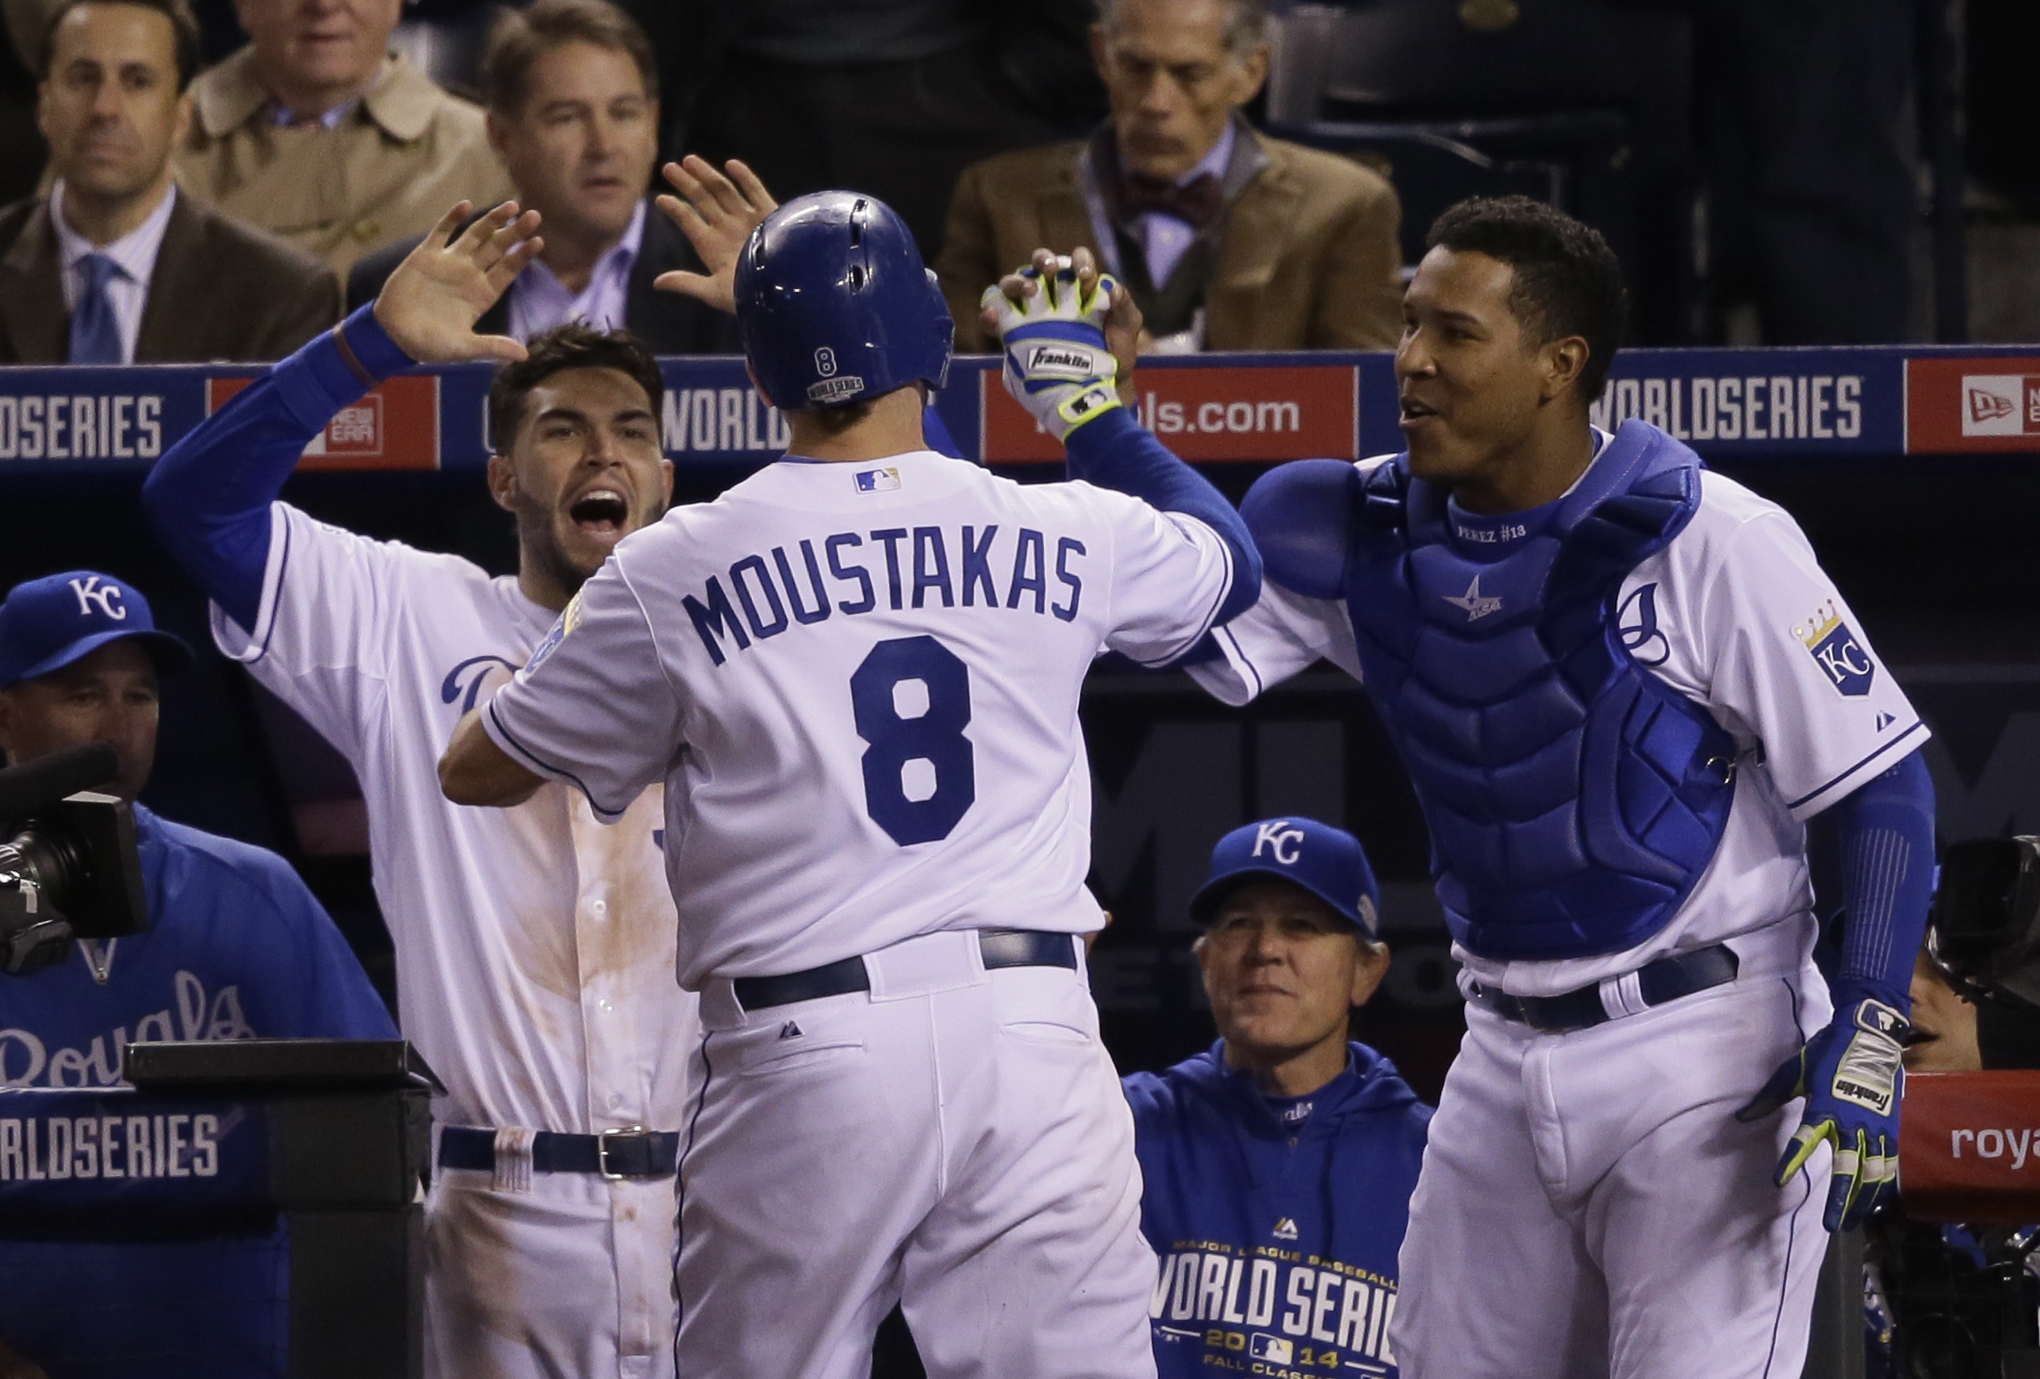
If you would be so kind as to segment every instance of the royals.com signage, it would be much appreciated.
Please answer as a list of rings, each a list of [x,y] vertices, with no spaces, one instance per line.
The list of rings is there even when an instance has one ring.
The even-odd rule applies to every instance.
[[[2010,348],[1865,347],[1844,349],[1628,350],[1619,354],[1592,416],[1604,427],[1639,417],[1715,457],[1773,459],[2040,450],[2040,354]],[[1136,410],[1142,422],[1187,458],[1202,462],[1270,462],[1320,456],[1351,458],[1400,449],[1396,382],[1389,354],[1328,353],[1179,356],[1143,362],[1136,381]],[[0,367],[0,469],[144,468],[255,376],[246,366]],[[387,383],[340,413],[306,451],[307,468],[365,470],[476,469],[486,461],[488,365],[434,367]],[[782,452],[791,440],[785,417],[759,399],[737,357],[666,358],[661,424],[667,453],[680,465],[753,466]],[[997,464],[1053,462],[1058,448],[1002,390],[995,358],[959,358],[936,405],[963,453]]]

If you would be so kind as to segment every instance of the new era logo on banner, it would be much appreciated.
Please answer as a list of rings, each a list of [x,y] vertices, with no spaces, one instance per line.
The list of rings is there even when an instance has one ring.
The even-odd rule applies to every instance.
[[[1967,451],[2040,451],[2040,359],[1927,357],[1906,361],[1906,448],[1908,453],[1957,453]]]
[[[1964,406],[1961,429],[1965,436],[2018,435],[2040,433],[2040,375],[1964,375],[1962,382]]]
[[[305,448],[300,470],[426,470],[439,468],[439,379],[432,375],[408,375],[387,380],[376,389],[342,409]],[[254,380],[246,378],[213,377],[206,383],[206,409],[209,416]]]

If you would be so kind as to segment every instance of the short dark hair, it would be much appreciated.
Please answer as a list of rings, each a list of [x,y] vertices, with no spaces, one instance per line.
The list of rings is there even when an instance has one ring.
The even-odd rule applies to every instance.
[[[527,99],[531,66],[540,54],[573,41],[627,54],[638,69],[646,96],[658,96],[658,74],[655,54],[642,28],[631,16],[605,0],[538,0],[526,9],[505,8],[489,29],[483,60],[483,87],[488,108],[501,114],[515,114]]]
[[[57,28],[72,11],[84,5],[101,4],[123,4],[163,14],[171,24],[179,93],[184,92],[197,73],[201,62],[200,31],[188,0],[60,0],[48,13],[43,29],[38,65],[40,78],[48,79],[53,59]]]
[[[505,455],[522,422],[527,396],[536,386],[561,371],[586,368],[611,368],[627,374],[645,390],[654,418],[660,417],[664,393],[663,377],[652,351],[626,331],[599,331],[579,321],[571,321],[529,339],[526,359],[505,364],[493,376],[488,395],[488,437],[493,452]]]
[[[1450,207],[1435,220],[1426,238],[1427,247],[1481,253],[1508,265],[1514,271],[1508,306],[1539,344],[1574,335],[1584,338],[1590,351],[1577,385],[1586,402],[1598,399],[1623,330],[1625,297],[1619,262],[1601,233],[1548,205],[1521,195],[1496,198],[1469,198]]]

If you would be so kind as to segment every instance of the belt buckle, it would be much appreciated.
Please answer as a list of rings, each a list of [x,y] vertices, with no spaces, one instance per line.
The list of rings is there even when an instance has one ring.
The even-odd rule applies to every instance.
[[[610,1181],[623,1181],[633,1175],[612,1171],[609,1165],[611,1139],[626,1135],[644,1136],[650,1133],[647,1127],[639,1124],[626,1126],[604,1129],[597,1134],[598,1171],[603,1178]]]

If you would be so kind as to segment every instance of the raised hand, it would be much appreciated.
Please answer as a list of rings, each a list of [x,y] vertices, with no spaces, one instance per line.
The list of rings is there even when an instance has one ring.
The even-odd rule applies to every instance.
[[[1145,335],[1144,317],[1131,295],[1122,286],[1109,294],[1109,306],[1101,323],[1106,347],[1113,354],[1116,368],[1115,384],[1123,402],[1130,406],[1135,404],[1133,377],[1139,349]],[[1038,291],[1042,274],[1053,274],[1062,261],[1046,248],[1035,251],[1030,269],[1006,275],[997,286],[1001,295],[1018,302]],[[1102,274],[1094,254],[1088,247],[1078,246],[1069,257],[1068,270],[1074,274],[1079,293],[1089,296]],[[996,336],[1000,333],[1000,312],[995,304],[984,308],[979,321],[986,333]]]
[[[740,253],[751,231],[779,206],[756,175],[739,159],[727,163],[727,177],[698,155],[688,155],[679,163],[667,163],[661,172],[680,195],[662,194],[657,199],[658,208],[682,230],[709,271],[705,274],[677,270],[663,273],[653,282],[656,289],[689,295],[724,313],[734,313],[734,272]]]
[[[413,359],[424,364],[491,358],[510,361],[526,358],[525,347],[513,338],[474,334],[474,325],[544,245],[536,235],[541,216],[536,210],[520,213],[516,202],[502,203],[456,236],[456,228],[471,211],[471,203],[464,201],[453,207],[389,277],[375,302],[374,315],[390,338]]]
[[[1118,282],[1099,273],[1091,251],[1081,248],[1067,258],[1037,249],[1031,265],[985,291],[981,300],[987,326],[1000,337],[1004,358],[1003,379],[1007,391],[1060,441],[1080,425],[1122,404],[1113,387],[1119,369],[1104,332],[1113,300],[1123,294]]]

